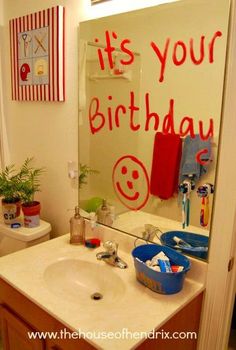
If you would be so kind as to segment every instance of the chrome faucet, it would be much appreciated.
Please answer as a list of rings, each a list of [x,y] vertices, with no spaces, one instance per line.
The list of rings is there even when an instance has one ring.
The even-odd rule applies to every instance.
[[[128,266],[122,259],[118,257],[117,253],[118,249],[118,245],[116,242],[112,241],[105,241],[103,245],[106,251],[97,253],[96,256],[98,260],[103,260],[107,263],[111,265],[116,266],[123,269],[127,268]]]
[[[153,241],[156,235],[159,240],[160,240],[159,235],[158,237],[157,232],[162,233],[162,232],[159,228],[154,226],[155,225],[149,224],[145,224],[144,226],[145,230],[142,234],[142,238],[147,241]]]

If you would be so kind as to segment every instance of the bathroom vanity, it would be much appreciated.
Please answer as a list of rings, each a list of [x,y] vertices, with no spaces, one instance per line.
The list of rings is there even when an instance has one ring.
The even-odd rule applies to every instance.
[[[118,232],[109,228],[98,227],[95,235],[103,240],[114,239],[119,243],[119,256],[128,263],[128,268],[123,270],[109,265],[96,259],[96,253],[103,248],[93,250],[80,246],[73,246],[69,244],[69,236],[65,235],[40,245],[0,258],[0,294],[2,329],[3,341],[7,350],[49,349],[59,350],[90,349],[138,349],[142,350],[149,349],[196,349],[198,339],[166,339],[166,332],[198,332],[206,271],[206,264],[191,258],[192,268],[188,273],[182,291],[172,295],[162,295],[153,292],[137,282],[130,252],[133,248],[134,238]],[[93,332],[100,335],[104,332],[121,332],[126,330],[133,335],[122,339],[113,339],[109,338],[89,339],[78,338],[77,332],[89,334]],[[44,339],[30,340],[27,334],[31,331],[58,332],[55,339]],[[153,330],[159,331],[164,339],[147,339],[134,332],[144,332],[149,333]],[[99,292],[103,294],[103,299],[94,301],[91,297],[92,292]],[[59,339],[62,332],[66,333],[65,339]],[[72,332],[75,338],[71,340],[68,332]]]

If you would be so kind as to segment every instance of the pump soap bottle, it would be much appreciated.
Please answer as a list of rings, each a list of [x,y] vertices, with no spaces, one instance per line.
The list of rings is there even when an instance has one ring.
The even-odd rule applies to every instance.
[[[70,243],[73,244],[84,244],[85,240],[85,222],[84,218],[80,215],[78,206],[75,207],[75,212],[74,216],[70,219]]]
[[[103,199],[103,202],[100,208],[98,208],[97,213],[97,221],[102,224],[106,225],[111,226],[113,222],[110,209],[109,208],[105,199]]]

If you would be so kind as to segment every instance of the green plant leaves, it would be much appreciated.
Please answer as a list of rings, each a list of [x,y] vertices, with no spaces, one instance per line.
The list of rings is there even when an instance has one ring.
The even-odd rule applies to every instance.
[[[96,170],[91,168],[91,167],[85,164],[81,164],[80,162],[79,182],[79,188],[83,187],[82,186],[82,185],[87,184],[87,179],[88,175],[95,174],[99,174],[99,171]]]
[[[34,168],[32,164],[34,158],[27,158],[24,162],[19,171],[16,170],[15,165],[6,166],[6,167],[0,174],[0,196],[4,197],[5,201],[9,203],[16,201],[14,200],[19,198],[25,203],[30,203],[34,201],[34,193],[40,191],[40,181],[39,179],[45,169],[43,168]]]

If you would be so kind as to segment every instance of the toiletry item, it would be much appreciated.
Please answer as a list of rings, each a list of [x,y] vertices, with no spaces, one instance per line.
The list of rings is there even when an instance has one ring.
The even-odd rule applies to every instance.
[[[91,239],[86,239],[85,242],[85,246],[89,248],[94,248],[99,247],[101,242],[100,239],[96,238],[89,238]]]
[[[164,260],[160,259],[158,260],[161,272],[167,272],[172,273],[171,264],[170,266],[169,260]]]
[[[151,265],[157,265],[158,263],[158,258],[160,258],[160,254],[159,256],[160,253],[156,254],[158,255],[153,256],[150,262]]]
[[[182,239],[176,236],[174,236],[173,239],[177,244],[180,248],[183,247],[187,248],[191,247],[191,245]]]
[[[192,251],[193,252],[206,252],[208,251],[208,247],[194,246],[191,245],[182,239],[176,236],[174,236],[173,239],[177,244],[173,247],[178,249],[179,248],[183,250],[187,249],[188,252]]]
[[[162,252],[158,253],[156,257],[157,257],[158,263],[160,267],[161,272],[168,272],[172,273],[170,262],[168,257],[167,257],[163,251],[160,251]]]
[[[157,259],[154,258],[156,257],[152,258],[152,260],[146,260],[145,264],[150,268],[156,271],[161,272],[161,270],[159,265]],[[139,260],[138,258],[135,259]]]
[[[208,251],[208,247],[197,246],[193,247],[192,246],[185,248],[187,247],[181,247],[178,245],[174,246],[174,248],[180,249],[180,248],[184,251],[185,249],[188,253],[195,252],[202,252],[200,253],[206,252]]]
[[[91,212],[89,213],[90,225],[93,230],[96,226],[97,217],[95,212]]]
[[[75,208],[75,212],[74,216],[70,219],[70,243],[73,244],[84,244],[85,238],[85,222],[84,218],[80,216],[79,209],[79,208],[77,205]]]
[[[200,222],[201,226],[206,227],[208,225],[209,219],[209,197],[207,196],[208,197],[203,198],[205,197],[202,198],[201,205],[200,218]]]
[[[182,227],[183,229],[189,226],[190,218],[190,194],[193,189],[194,191],[195,185],[194,181],[190,180],[184,180],[179,186],[179,193],[183,194],[182,195]]]
[[[147,266],[152,267],[159,266],[161,272],[172,272],[170,263],[168,258],[162,250],[161,252],[160,252],[152,258],[150,265],[149,266],[146,261],[146,264]]]
[[[145,264],[148,266],[151,266],[152,264],[151,260],[146,260]]]
[[[106,200],[104,199],[102,204],[100,208],[98,208],[97,213],[97,221],[102,224],[109,226],[111,226],[113,222],[112,221],[111,213],[110,209],[107,204]]]
[[[11,224],[11,228],[17,228],[21,227],[21,223],[17,222]]]
[[[110,215],[112,223],[111,225],[112,225],[116,217],[115,210],[115,206],[111,206],[109,207],[110,211]]]
[[[186,204],[187,202],[186,193],[183,194],[182,203],[182,212],[181,210],[182,214],[182,228],[185,229],[186,223],[186,210],[187,204]]]
[[[145,266],[151,267],[158,266],[158,263],[157,256],[154,256],[151,260],[147,259],[149,260],[146,260],[145,264],[147,265]]]
[[[161,272],[161,270],[160,266],[156,265],[157,266],[148,266],[153,270],[159,272]]]
[[[173,265],[172,264],[171,269],[173,273],[181,272],[185,269],[184,268],[183,266]]]
[[[201,199],[200,221],[201,226],[205,227],[208,225],[209,221],[209,211],[210,213],[209,206],[209,198],[210,194],[214,193],[214,185],[207,183],[203,185],[198,187],[197,193],[198,195]]]

